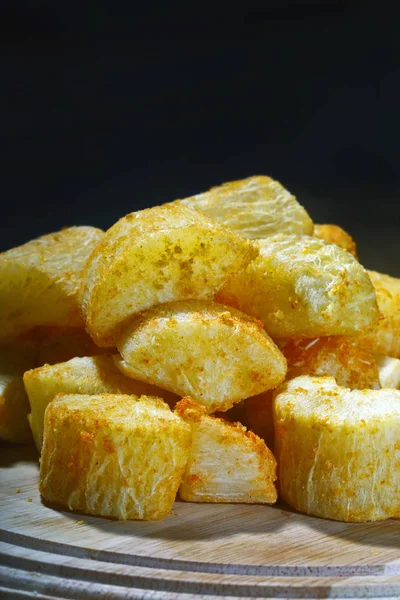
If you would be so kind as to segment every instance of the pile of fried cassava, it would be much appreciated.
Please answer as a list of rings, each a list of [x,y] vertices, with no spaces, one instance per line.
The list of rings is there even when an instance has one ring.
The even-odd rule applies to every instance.
[[[73,510],[120,519],[159,519],[170,514],[177,492],[183,500],[197,502],[275,503],[278,497],[294,508],[310,515],[345,521],[364,521],[400,517],[400,359],[400,279],[364,269],[358,260],[354,240],[337,225],[315,225],[303,207],[280,183],[261,176],[222,185],[199,195],[126,215],[105,232],[92,227],[70,227],[0,254],[0,439],[25,444],[33,438],[41,455],[39,488],[44,500]]]

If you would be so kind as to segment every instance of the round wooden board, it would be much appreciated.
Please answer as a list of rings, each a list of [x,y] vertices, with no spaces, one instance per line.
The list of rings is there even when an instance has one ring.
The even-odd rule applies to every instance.
[[[400,598],[400,522],[392,520],[378,523],[348,524],[313,518],[298,514],[286,508],[251,505],[206,505],[176,502],[172,515],[159,522],[119,522],[62,511],[43,504],[37,490],[38,468],[37,454],[33,448],[0,446],[0,598],[55,598],[78,599],[143,598],[157,600],[214,598],[223,596],[228,598]]]

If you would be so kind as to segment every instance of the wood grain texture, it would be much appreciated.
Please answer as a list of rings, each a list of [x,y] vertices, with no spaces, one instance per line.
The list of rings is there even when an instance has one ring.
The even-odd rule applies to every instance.
[[[155,600],[171,600],[178,597],[183,600],[220,597],[231,598],[400,598],[400,522],[395,520],[362,524],[348,524],[313,518],[298,514],[283,506],[273,507],[254,505],[206,505],[176,502],[172,514],[158,522],[114,521],[72,513],[47,506],[41,500],[37,490],[38,464],[34,448],[0,446],[0,598],[59,598],[76,599],[143,598]]]

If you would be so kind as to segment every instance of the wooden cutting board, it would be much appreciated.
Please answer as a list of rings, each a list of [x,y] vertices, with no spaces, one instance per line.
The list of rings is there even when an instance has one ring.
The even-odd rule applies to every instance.
[[[346,524],[299,515],[287,508],[252,505],[211,505],[176,502],[172,515],[159,522],[119,522],[62,511],[43,504],[37,491],[38,465],[37,454],[33,448],[0,446],[0,598],[84,599],[143,598],[155,600],[233,598],[400,598],[400,520],[364,524]]]

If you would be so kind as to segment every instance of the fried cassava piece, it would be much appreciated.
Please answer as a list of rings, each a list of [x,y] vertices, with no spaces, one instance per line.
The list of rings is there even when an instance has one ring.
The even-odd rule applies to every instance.
[[[356,258],[358,258],[357,253],[356,244],[352,236],[339,226],[332,224],[316,224],[314,227],[314,236],[325,241],[326,242],[335,244],[351,253]]]
[[[206,192],[182,200],[178,200],[173,204],[181,204],[194,209],[230,228],[245,237],[251,239],[263,238],[280,232],[300,235],[313,233],[313,223],[307,212],[289,192],[278,182],[267,176],[254,176],[246,179],[229,182],[213,188]]]
[[[400,358],[400,279],[376,272],[372,271],[367,271],[375,289],[379,309],[381,316],[378,327],[368,335],[365,341],[372,350],[377,353],[397,358]]]
[[[83,395],[59,395],[46,409],[43,449],[41,459],[39,489],[44,499],[67,508],[91,514],[120,519],[140,519],[147,520],[160,519],[170,514],[188,457],[191,440],[190,427],[181,419],[172,413],[169,407],[161,399],[143,396],[141,397],[105,394],[92,396]]]
[[[31,412],[28,418],[36,445],[40,453],[42,445],[44,417],[47,406],[58,393],[79,394],[99,394],[104,393],[144,395],[151,395],[165,398],[171,401],[174,395],[142,382],[124,376],[116,366],[112,354],[92,357],[74,358],[67,362],[53,365],[47,365],[25,372],[23,379],[30,403]]]
[[[352,389],[379,389],[380,381],[378,369],[375,357],[359,337],[351,338],[339,336],[335,337],[325,337],[301,340],[294,340],[282,346],[282,351],[287,360],[288,367],[287,380],[302,375],[331,376],[335,378],[338,385]]]
[[[14,443],[27,443],[32,442],[32,436],[27,417],[29,410],[29,401],[24,386],[22,377],[25,370],[35,367],[37,356],[37,349],[36,345],[29,342],[19,341],[5,347],[0,347],[0,440],[3,440]]]
[[[76,356],[82,356],[103,353],[104,349],[97,347],[83,328],[55,327],[39,327],[23,335],[21,339],[0,347],[0,439],[15,443],[25,443],[32,442],[32,434],[28,423],[29,403],[23,381],[24,372],[38,367],[47,363],[51,364],[68,360]]]
[[[218,301],[233,306],[260,319],[271,336],[278,338],[310,338],[332,335],[358,335],[373,328],[378,323],[378,309],[374,289],[366,271],[351,254],[333,244],[327,244],[316,238],[309,236],[298,237],[294,236],[278,235],[258,241],[260,247],[260,255],[243,271],[233,278],[217,296]]]
[[[288,369],[286,379],[290,380],[301,375],[320,376],[333,376],[339,385],[353,389],[379,389],[381,385],[381,368],[378,369],[377,359],[363,344],[361,338],[347,338],[339,336],[302,340],[293,340],[281,345],[281,349],[287,360]],[[270,448],[274,449],[274,435],[272,402],[274,393],[270,390],[254,397],[245,400],[242,422],[264,440]],[[396,375],[395,365],[382,364],[382,376],[388,381],[394,382]]]
[[[207,412],[224,411],[240,400],[277,386],[285,378],[286,362],[282,354],[265,332],[260,322],[235,310],[210,301],[183,301],[158,306],[137,316],[130,324],[117,342],[117,347],[133,377],[165,388],[181,396],[188,395],[207,408]]]
[[[190,398],[184,398],[176,406],[175,413],[182,417],[192,427],[192,444],[179,492],[182,499],[195,502],[207,502],[274,503],[278,497],[274,483],[276,479],[276,461],[272,453],[261,439],[241,425],[207,415],[204,407],[200,406]]]
[[[0,254],[0,340],[2,344],[13,340],[18,336],[37,326],[49,325],[64,326],[83,326],[78,299],[82,273],[91,252],[103,235],[101,230],[91,227],[71,227],[39,238]]]
[[[203,298],[210,297],[223,286],[232,275],[244,267],[258,254],[258,250],[249,241],[199,213],[183,206],[173,206],[169,205],[148,209],[127,215],[109,229],[89,260],[84,277],[81,301],[87,329],[97,344],[101,346],[113,345],[119,331],[123,330],[124,324],[132,315],[161,303],[191,298]]]
[[[275,452],[278,464],[278,474],[281,498],[294,508],[307,514],[347,522],[380,520],[400,516],[400,392],[396,390],[351,390],[338,386],[333,378],[323,378],[303,376],[293,379],[280,387],[274,400]]]

